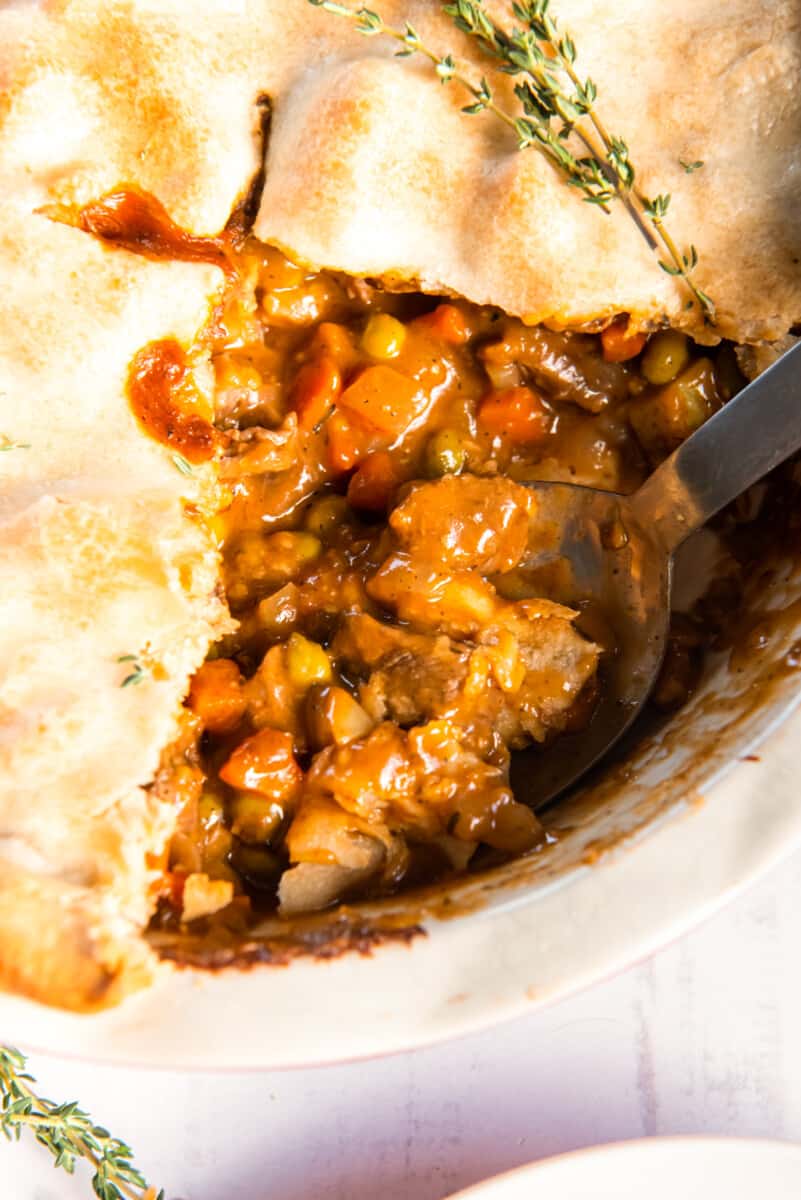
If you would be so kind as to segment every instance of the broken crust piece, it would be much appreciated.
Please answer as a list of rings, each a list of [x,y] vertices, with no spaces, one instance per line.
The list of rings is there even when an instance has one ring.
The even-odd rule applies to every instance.
[[[108,480],[101,496],[42,497],[4,523],[0,545],[0,985],[64,1007],[89,1009],[111,1003],[142,982],[152,967],[140,935],[154,903],[153,885],[176,814],[144,789],[154,776],[162,747],[171,740],[187,678],[202,662],[209,643],[231,624],[216,591],[218,562],[202,528],[188,520],[174,496],[116,493]],[[143,676],[139,683],[120,686],[135,671]]]

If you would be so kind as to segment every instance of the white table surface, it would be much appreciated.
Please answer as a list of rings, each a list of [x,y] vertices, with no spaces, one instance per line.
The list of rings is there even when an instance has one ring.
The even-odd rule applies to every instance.
[[[246,1075],[181,1075],[84,1066],[36,1057],[30,1064],[45,1094],[62,1100],[78,1098],[99,1121],[133,1144],[141,1168],[175,1200],[439,1200],[457,1189],[527,1161],[584,1146],[653,1134],[698,1133],[779,1137],[801,1141],[801,855],[794,856],[702,928],[626,973],[549,1009],[479,1035],[417,1053],[336,1068]],[[0,1148],[0,1194],[4,1200],[78,1200],[92,1195],[87,1174],[72,1180],[52,1169],[47,1153],[30,1141]]]

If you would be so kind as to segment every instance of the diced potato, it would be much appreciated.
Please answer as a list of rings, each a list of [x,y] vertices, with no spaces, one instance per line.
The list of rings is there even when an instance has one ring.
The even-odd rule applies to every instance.
[[[296,748],[303,750],[301,711],[303,695],[291,680],[286,660],[286,643],[269,647],[257,671],[247,682],[244,689],[248,704],[248,718],[256,729],[269,728],[291,734]]]
[[[461,796],[457,806],[457,816],[450,831],[456,836],[467,841],[482,842],[508,853],[522,853],[533,848],[542,837],[542,827],[532,811],[514,800],[508,788],[497,787],[494,791],[477,791]]]
[[[461,570],[446,575],[424,562],[420,563],[405,554],[397,553],[388,557],[366,586],[370,597],[385,607],[393,610],[400,619],[424,630],[446,631],[454,636],[469,636],[491,619],[495,611],[497,599],[493,586],[475,572]]]
[[[366,822],[327,798],[316,798],[311,802],[304,802],[295,816],[286,837],[286,845],[292,862],[335,864],[356,870],[374,867],[383,856],[382,838],[388,839],[387,828],[379,823],[369,826]],[[367,835],[368,827],[375,832],[375,837]]]
[[[356,740],[344,746],[330,746],[315,757],[308,774],[308,792],[331,797],[352,816],[372,824],[382,823],[390,806],[404,807],[406,801],[413,801],[417,788],[416,770],[410,759],[404,733],[391,723],[387,722],[374,729],[366,738]],[[289,852],[295,857],[292,847]]]
[[[257,625],[272,637],[285,636],[294,626],[298,620],[300,599],[300,593],[296,584],[288,583],[282,588],[260,601],[256,609]]]
[[[265,320],[270,324],[280,326],[307,326],[315,323],[325,316],[336,297],[332,282],[322,275],[306,281],[297,287],[284,287],[265,294],[261,302],[261,312]]]
[[[477,848],[475,843],[466,842],[458,838],[445,834],[436,839],[434,844],[440,849],[447,859],[452,869],[464,872]]]
[[[310,743],[317,750],[329,745],[344,745],[369,733],[373,727],[373,721],[363,707],[343,688],[336,686],[317,686],[310,689],[306,699],[305,714]]]
[[[353,366],[358,359],[358,354],[354,346],[353,337],[350,330],[347,326],[331,322],[323,321],[315,330],[311,344],[314,351],[328,353],[341,368],[346,370]]]
[[[499,687],[504,691],[512,693],[519,690],[526,676],[526,668],[521,658],[517,641],[510,631],[500,629],[495,644],[484,648],[484,652],[487,656],[490,669]]]
[[[279,531],[266,536],[256,533],[248,533],[242,536],[235,547],[227,570],[226,589],[229,597],[240,603],[248,597],[277,589],[297,576],[303,569],[320,555],[322,548],[320,540],[312,534],[302,531]]]
[[[188,923],[202,917],[210,915],[227,906],[233,898],[233,883],[227,880],[214,880],[204,873],[192,873],[186,877],[183,889],[183,903],[182,920]]]
[[[293,263],[276,247],[253,242],[254,250],[258,250],[257,269],[258,290],[267,292],[299,287],[308,278],[309,273],[305,268]]]
[[[341,899],[354,888],[374,875],[380,866],[380,857],[376,866],[356,869],[337,865],[305,862],[293,867],[282,875],[279,887],[279,906],[281,914],[286,917],[309,912],[317,912],[329,907]],[[382,847],[376,843],[380,852]]]

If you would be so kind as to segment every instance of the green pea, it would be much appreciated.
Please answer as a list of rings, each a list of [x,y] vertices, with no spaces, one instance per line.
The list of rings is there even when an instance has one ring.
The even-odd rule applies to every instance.
[[[240,791],[235,794],[230,803],[230,811],[232,819],[232,832],[245,843],[267,843],[280,825],[284,816],[283,807],[266,797],[254,792],[246,792]]]
[[[455,430],[446,428],[433,435],[427,443],[425,454],[427,473],[433,477],[460,473],[465,466],[467,455],[460,434]]]
[[[689,361],[689,349],[687,336],[677,331],[665,330],[654,335],[650,340],[643,354],[641,366],[642,374],[649,383],[657,386],[669,383],[681,373]]]
[[[232,863],[236,870],[252,886],[258,889],[271,888],[276,884],[284,864],[278,856],[265,847],[247,844],[240,842],[235,847],[232,853]]]
[[[347,517],[349,509],[345,496],[332,493],[320,497],[311,504],[305,515],[304,523],[307,530],[311,533],[324,540],[329,537],[343,524]]]

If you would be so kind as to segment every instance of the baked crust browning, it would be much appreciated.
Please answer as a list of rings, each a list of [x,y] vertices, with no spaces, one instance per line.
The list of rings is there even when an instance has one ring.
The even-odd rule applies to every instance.
[[[801,217],[794,186],[801,140],[801,14],[794,0],[680,0],[664,6],[624,0],[613,13],[597,0],[561,0],[560,15],[581,46],[582,70],[596,78],[610,125],[627,135],[646,189],[672,192],[675,236],[699,246],[698,284],[716,300],[720,325],[709,332],[620,210],[607,218],[566,194],[564,184],[536,154],[519,154],[505,131],[460,113],[463,97],[414,63],[397,63],[391,47],[366,39],[300,0],[248,0],[246,4],[153,2],[60,3],[0,11],[0,435],[14,446],[0,462],[0,985],[66,1007],[88,1011],[114,1002],[151,976],[155,961],[138,936],[148,921],[177,811],[148,792],[162,750],[175,735],[182,699],[211,642],[231,626],[218,587],[218,556],[206,517],[214,509],[215,467],[199,462],[188,474],[137,423],[127,395],[131,364],[146,346],[166,341],[181,348],[199,395],[212,392],[202,334],[225,283],[219,264],[148,259],[52,219],[55,208],[74,212],[116,189],[130,187],[156,196],[176,223],[196,237],[217,235],[246,196],[261,163],[261,97],[269,96],[274,116],[256,233],[302,262],[498,306],[529,321],[567,327],[630,312],[633,328],[668,323],[704,338],[777,339],[801,318]],[[455,45],[453,28],[428,0],[386,0],[381,10],[389,22],[413,21],[434,45]],[[686,176],[680,162],[703,161],[703,169]],[[461,57],[484,70],[467,44]]]

